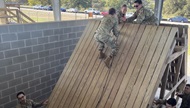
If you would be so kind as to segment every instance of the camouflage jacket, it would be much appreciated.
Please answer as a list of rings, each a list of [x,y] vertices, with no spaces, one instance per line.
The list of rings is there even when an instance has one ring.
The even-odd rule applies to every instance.
[[[115,16],[111,15],[106,15],[108,16],[103,17],[99,26],[97,30],[96,29],[96,33],[104,34],[109,35],[110,35],[111,32],[111,30],[116,37],[120,34],[119,33],[117,28],[118,26],[118,20]]]
[[[41,103],[37,103],[32,100],[27,99],[25,104],[23,104],[19,103],[16,107],[17,108],[38,108],[44,105]]]
[[[125,21],[122,20],[122,17],[125,17],[125,13],[124,15],[121,11],[118,11],[117,14],[118,22],[119,24]]]
[[[190,94],[184,94],[180,95],[178,95],[181,99],[182,97],[182,102],[180,108],[190,108]]]
[[[128,22],[132,22],[140,24],[156,24],[157,20],[157,19],[154,15],[152,11],[147,9],[143,7],[141,8],[133,14],[133,16],[128,18],[127,21]],[[136,20],[136,21],[133,20],[137,19]]]

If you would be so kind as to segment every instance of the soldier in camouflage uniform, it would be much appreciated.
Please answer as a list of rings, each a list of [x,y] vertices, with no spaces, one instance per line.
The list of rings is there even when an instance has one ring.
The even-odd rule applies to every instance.
[[[182,102],[180,108],[190,108],[190,84],[186,84],[186,86],[183,93],[177,93],[176,95],[181,98],[182,98]]]
[[[157,106],[159,103],[161,105],[165,105],[165,108],[176,108],[177,101],[175,100],[177,99],[171,98],[167,99],[169,100],[165,100],[159,99],[154,101],[154,102]]]
[[[148,9],[147,9],[142,5],[142,1],[141,0],[137,0],[134,2],[134,6],[137,10],[133,15],[132,17],[127,18],[127,22],[131,22],[141,24],[149,24],[156,25],[157,21],[157,18],[155,17],[153,12]],[[136,20],[136,21],[133,20],[137,19]]]
[[[19,102],[19,104],[15,107],[18,108],[38,108],[42,106],[47,105],[48,101],[49,100],[45,100],[45,101],[41,103],[37,103],[32,100],[28,99],[27,100],[24,92],[20,92],[17,94],[17,98]]]
[[[125,13],[126,15],[127,10],[127,6],[124,4],[121,8],[121,9],[118,13],[117,11],[118,22],[119,24],[125,22],[126,20]]]
[[[116,13],[115,9],[114,8],[110,8],[112,9],[109,9],[109,15],[106,16],[102,18],[101,22],[97,30],[96,29],[96,33],[95,36],[94,36],[96,40],[99,44],[99,48],[100,54],[99,58],[102,59],[106,58],[106,59],[104,60],[106,61],[104,61],[107,67],[110,67],[110,62],[113,57],[114,56],[116,55],[118,48],[117,43],[116,45],[116,40],[115,38],[111,36],[110,32],[112,31],[116,38],[119,34],[117,28],[118,24],[118,20],[115,15]],[[103,52],[105,45],[105,44],[111,48],[112,50],[111,54],[107,57],[107,59],[106,56]]]

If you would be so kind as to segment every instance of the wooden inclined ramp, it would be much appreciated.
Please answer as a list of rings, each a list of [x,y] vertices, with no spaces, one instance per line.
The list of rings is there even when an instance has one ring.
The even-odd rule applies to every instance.
[[[163,26],[139,25],[137,24],[125,24],[124,26],[120,25],[120,35],[118,41],[119,47],[119,51],[117,55],[114,59],[113,64],[110,70],[105,66],[102,60],[98,59],[99,53],[97,44],[93,37],[95,31],[99,25],[100,21],[92,20],[88,24],[84,32],[67,64],[56,85],[49,99],[49,103],[48,108],[145,108],[150,107],[160,82],[165,69],[168,57],[171,52],[170,50],[175,42],[174,41],[174,37],[178,32],[178,28],[175,27]],[[106,48],[106,54],[110,53],[110,49]]]

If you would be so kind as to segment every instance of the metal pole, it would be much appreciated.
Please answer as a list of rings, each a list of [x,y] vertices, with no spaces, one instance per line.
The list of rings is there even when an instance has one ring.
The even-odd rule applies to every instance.
[[[154,9],[155,13],[155,17],[156,16],[158,20],[157,25],[159,25],[162,18],[162,12],[163,4],[163,0],[155,0],[155,11]]]
[[[60,4],[60,0],[51,0],[53,9],[54,16],[54,20],[57,21],[61,21],[61,17]]]

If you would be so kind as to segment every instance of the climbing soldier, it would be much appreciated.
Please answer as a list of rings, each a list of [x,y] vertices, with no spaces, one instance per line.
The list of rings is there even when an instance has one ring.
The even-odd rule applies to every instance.
[[[125,17],[127,10],[127,6],[125,4],[121,7],[120,11],[117,12],[118,22],[119,24],[125,22],[126,21],[126,17]]]
[[[96,31],[95,38],[96,40],[99,44],[99,50],[100,52],[99,59],[103,59],[106,58],[104,61],[106,66],[109,68],[110,66],[110,62],[115,55],[116,55],[118,48],[116,41],[116,39],[115,38],[111,36],[110,32],[112,31],[116,38],[117,38],[119,34],[117,29],[118,23],[118,19],[116,17],[116,10],[114,8],[110,8],[109,11],[109,15],[106,16],[102,18],[100,25]],[[103,53],[103,49],[104,51],[105,44],[111,48],[112,50],[110,54],[107,58],[106,57],[105,53]]]

